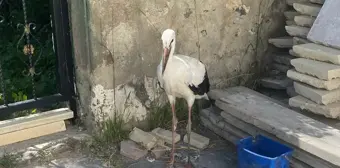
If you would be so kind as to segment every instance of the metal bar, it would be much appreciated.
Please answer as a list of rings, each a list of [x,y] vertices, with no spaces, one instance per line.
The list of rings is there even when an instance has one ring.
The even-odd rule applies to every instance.
[[[5,116],[17,111],[20,111],[30,109],[46,107],[55,103],[66,101],[68,101],[68,98],[60,94],[56,94],[54,95],[48,96],[35,99],[31,99],[24,101],[17,102],[15,103],[11,103],[6,106],[7,105],[1,105],[0,108],[0,116]]]
[[[52,14],[52,23],[54,31],[53,36],[54,34],[54,39],[55,51],[57,55],[58,59],[58,68],[60,83],[61,84],[60,89],[60,93],[65,96],[69,98],[70,108],[75,114],[75,119],[77,115],[76,112],[76,102],[74,98],[75,93],[74,82],[74,70],[73,59],[72,46],[71,42],[69,20],[68,9],[68,5],[67,0],[52,0],[53,11]]]

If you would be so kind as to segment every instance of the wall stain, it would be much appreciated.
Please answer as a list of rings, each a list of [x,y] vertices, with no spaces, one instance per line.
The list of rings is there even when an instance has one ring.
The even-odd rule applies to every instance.
[[[184,15],[185,18],[189,18],[190,16],[193,12],[190,8],[186,8],[186,11]]]
[[[204,37],[205,36],[207,35],[207,31],[206,30],[202,30],[201,33]]]

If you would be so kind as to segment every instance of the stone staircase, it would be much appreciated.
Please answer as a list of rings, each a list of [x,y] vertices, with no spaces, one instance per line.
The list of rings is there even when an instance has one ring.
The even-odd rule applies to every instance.
[[[293,59],[297,57],[297,55],[292,48],[295,45],[310,43],[308,39],[307,41],[307,36],[324,2],[324,0],[286,0],[288,6],[288,10],[283,13],[286,19],[286,24],[285,28],[288,35],[283,37],[272,38],[268,40],[269,43],[282,50],[285,50],[285,52],[273,53],[272,57],[273,63],[271,67],[271,71],[268,76],[260,80],[260,83],[262,87],[279,90],[286,90],[287,94],[291,97],[296,96],[296,93],[294,92],[292,79],[286,77],[286,75],[289,69],[292,69],[293,67],[290,62]]]
[[[295,69],[292,69],[287,72],[287,76],[294,81],[294,89],[298,95],[289,99],[289,104],[290,106],[302,109],[331,118],[340,118],[340,54],[340,50],[335,49],[312,43],[297,45],[292,48],[301,58],[294,59],[291,61]]]
[[[340,119],[340,41],[332,37],[337,37],[340,33],[336,31],[337,27],[340,23],[338,20],[338,16],[337,11],[331,10],[332,6],[340,5],[339,1],[329,0],[324,5],[315,21],[318,24],[314,24],[307,37],[312,42],[304,44],[298,44],[293,46],[293,52],[299,57],[290,61],[294,68],[287,72],[287,77],[293,80],[295,84],[293,84],[295,91],[298,95],[289,99],[289,106],[296,108],[334,119]]]

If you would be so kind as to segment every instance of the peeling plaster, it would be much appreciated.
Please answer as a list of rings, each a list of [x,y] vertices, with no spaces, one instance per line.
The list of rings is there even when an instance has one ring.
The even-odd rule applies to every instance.
[[[148,77],[144,77],[144,86],[149,100],[142,102],[137,96],[137,90],[133,86],[125,84],[117,86],[115,89],[106,89],[101,85],[97,85],[92,89],[93,95],[91,101],[90,108],[94,116],[95,122],[101,122],[106,120],[106,119],[114,117],[116,112],[117,115],[123,118],[126,123],[132,120],[137,121],[144,121],[148,115],[148,111],[144,104],[148,104],[151,102],[157,101],[163,104],[165,103],[164,98],[160,89],[156,85],[158,79]]]

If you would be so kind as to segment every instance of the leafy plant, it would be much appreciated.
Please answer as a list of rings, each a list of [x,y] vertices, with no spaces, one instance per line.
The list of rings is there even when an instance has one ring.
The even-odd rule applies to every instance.
[[[28,99],[27,95],[23,94],[20,90],[18,93],[12,93],[12,97],[15,103],[16,102],[24,101],[28,100],[27,97]],[[32,114],[36,113],[37,109],[31,109],[33,110],[29,110],[30,112],[28,113]]]
[[[10,103],[22,101],[38,97],[45,96],[57,93],[57,78],[56,74],[57,70],[56,63],[56,57],[53,50],[52,31],[50,17],[50,10],[49,1],[39,0],[30,0],[26,1],[26,6],[27,22],[31,23],[30,36],[30,44],[35,48],[31,58],[27,55],[24,54],[24,48],[27,42],[24,33],[24,26],[25,22],[24,17],[24,10],[21,0],[0,0],[0,20],[3,20],[0,23],[0,60],[2,75],[2,79],[0,78],[0,87],[2,93],[1,96],[0,103],[4,105],[4,99],[6,99],[6,103]],[[25,111],[29,114],[36,113],[37,109]],[[31,72],[35,72],[33,76]],[[4,87],[4,93],[2,90]],[[32,65],[34,69],[31,68]]]

